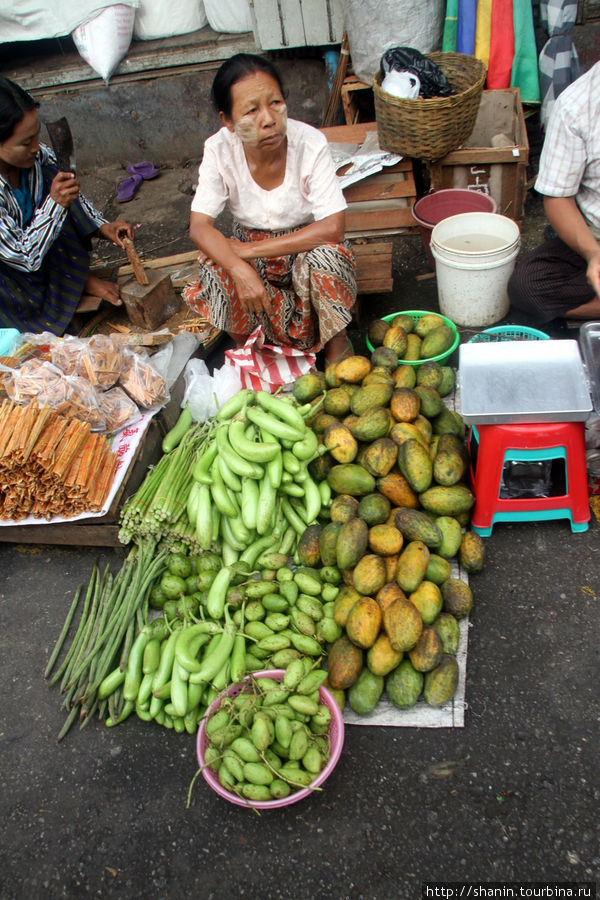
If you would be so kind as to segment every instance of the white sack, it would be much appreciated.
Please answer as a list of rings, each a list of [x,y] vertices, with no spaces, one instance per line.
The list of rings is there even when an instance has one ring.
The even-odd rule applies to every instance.
[[[360,81],[370,85],[379,68],[382,54],[388,49],[398,46],[408,46],[425,53],[440,49],[443,29],[445,6],[444,0],[346,0],[345,11],[345,25],[354,72]]]
[[[232,33],[238,33],[253,31],[253,24],[248,0],[204,0],[206,15],[210,26],[215,32]]]
[[[174,4],[173,0],[141,0],[134,22],[134,37],[143,40],[154,40],[192,32],[203,28],[208,23],[203,0],[178,0]]]
[[[140,0],[75,0],[16,0],[0,0],[0,42],[31,41],[61,37],[71,34],[74,29],[87,22],[104,9],[121,2],[126,5],[136,9]]]
[[[129,49],[132,37],[135,9],[123,4],[119,4],[108,8],[92,19],[74,30],[72,36],[78,50],[83,59],[107,82]]]

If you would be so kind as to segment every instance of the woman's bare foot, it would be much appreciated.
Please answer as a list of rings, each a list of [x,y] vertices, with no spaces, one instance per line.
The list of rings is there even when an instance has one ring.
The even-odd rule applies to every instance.
[[[327,342],[325,346],[325,361],[327,365],[332,365],[349,356],[353,356],[354,352],[352,345],[347,335],[345,328]]]
[[[90,274],[85,283],[83,293],[88,294],[92,296],[99,297],[116,306],[123,305],[120,298],[118,284],[104,280]]]

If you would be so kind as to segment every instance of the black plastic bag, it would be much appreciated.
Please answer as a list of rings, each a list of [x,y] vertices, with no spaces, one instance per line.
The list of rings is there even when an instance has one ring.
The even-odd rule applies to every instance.
[[[408,47],[395,47],[389,49],[382,55],[380,65],[385,76],[391,71],[408,71],[415,75],[419,78],[421,86],[419,97],[426,99],[449,96],[456,93],[449,83],[441,69],[430,59],[414,48]]]

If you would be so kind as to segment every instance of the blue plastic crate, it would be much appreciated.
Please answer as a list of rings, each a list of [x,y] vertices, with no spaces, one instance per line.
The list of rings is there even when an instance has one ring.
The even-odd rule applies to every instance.
[[[487,329],[475,335],[470,339],[469,343],[476,342],[519,341],[536,340],[549,340],[551,335],[534,328],[518,325],[505,325]]]
[[[9,328],[4,329],[0,329],[0,356],[9,355],[14,345],[16,338],[18,338],[20,333],[17,329]]]

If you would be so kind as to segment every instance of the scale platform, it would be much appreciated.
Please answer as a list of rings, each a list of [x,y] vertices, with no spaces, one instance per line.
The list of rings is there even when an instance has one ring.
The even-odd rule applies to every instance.
[[[462,418],[469,424],[534,423],[538,422],[585,421],[593,410],[582,360],[576,340],[545,340],[540,341],[509,341],[464,343],[459,348],[459,380]]]

